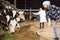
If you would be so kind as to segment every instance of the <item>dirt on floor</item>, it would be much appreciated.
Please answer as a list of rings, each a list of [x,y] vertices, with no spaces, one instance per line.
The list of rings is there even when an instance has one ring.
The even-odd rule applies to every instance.
[[[20,27],[21,27],[19,31],[17,30],[15,34],[7,34],[7,32],[6,32],[6,36],[4,38],[9,38],[9,40],[52,40],[54,38],[54,32],[53,33],[52,22],[49,28],[48,26],[47,23],[45,23],[45,28],[40,32],[40,36],[38,36],[36,35],[36,31],[41,30],[39,29],[39,21],[25,21],[25,22],[20,23]],[[60,22],[57,22],[58,25],[57,25],[58,32],[60,29],[59,29],[60,27],[59,26],[60,26]],[[59,35],[60,35],[60,32],[59,32]],[[8,37],[7,35],[9,35]],[[50,33],[52,33],[50,34]],[[59,36],[60,37],[60,36]],[[8,40],[8,39],[7,40]]]
[[[39,39],[37,35],[32,31],[29,30],[31,25],[29,24],[27,25],[23,24],[25,25],[21,27],[19,32],[16,32],[15,37],[14,35],[14,40],[38,40]]]

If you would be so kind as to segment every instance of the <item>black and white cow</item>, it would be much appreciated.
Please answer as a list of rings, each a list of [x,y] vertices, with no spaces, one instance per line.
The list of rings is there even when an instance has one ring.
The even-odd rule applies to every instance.
[[[16,18],[17,13],[16,10],[13,10],[12,13],[13,13],[13,17],[10,21],[9,27],[10,31],[10,33],[15,33],[15,27],[21,28],[20,27],[20,22],[19,24],[20,19],[19,14]],[[17,25],[17,26],[16,27],[16,25]]]
[[[22,19],[24,22],[25,20],[24,11],[21,11],[17,12],[21,15],[19,15],[20,19]]]

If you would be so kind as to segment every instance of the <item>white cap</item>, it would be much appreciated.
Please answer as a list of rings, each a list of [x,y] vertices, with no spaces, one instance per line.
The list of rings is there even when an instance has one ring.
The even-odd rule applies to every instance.
[[[44,0],[43,5],[50,5],[50,1],[45,1]]]

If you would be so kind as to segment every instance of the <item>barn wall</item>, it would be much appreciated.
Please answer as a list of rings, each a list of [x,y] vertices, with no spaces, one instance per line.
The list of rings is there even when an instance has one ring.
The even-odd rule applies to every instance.
[[[32,8],[35,9],[36,9],[42,6],[42,2],[45,0],[26,0],[26,8],[28,9]],[[17,8],[22,9],[24,9],[25,7],[25,0],[17,0],[16,2],[17,6],[16,4]],[[60,6],[60,0],[50,0],[51,2],[51,4],[56,4],[54,5]],[[13,4],[14,4],[14,0],[6,0],[12,3]]]

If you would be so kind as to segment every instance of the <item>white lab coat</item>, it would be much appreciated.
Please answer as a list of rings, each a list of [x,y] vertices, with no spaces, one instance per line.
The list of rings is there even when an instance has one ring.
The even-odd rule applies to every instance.
[[[36,15],[39,15],[40,17],[40,23],[45,22],[46,22],[46,14],[45,10],[41,10],[37,13],[33,13]]]

